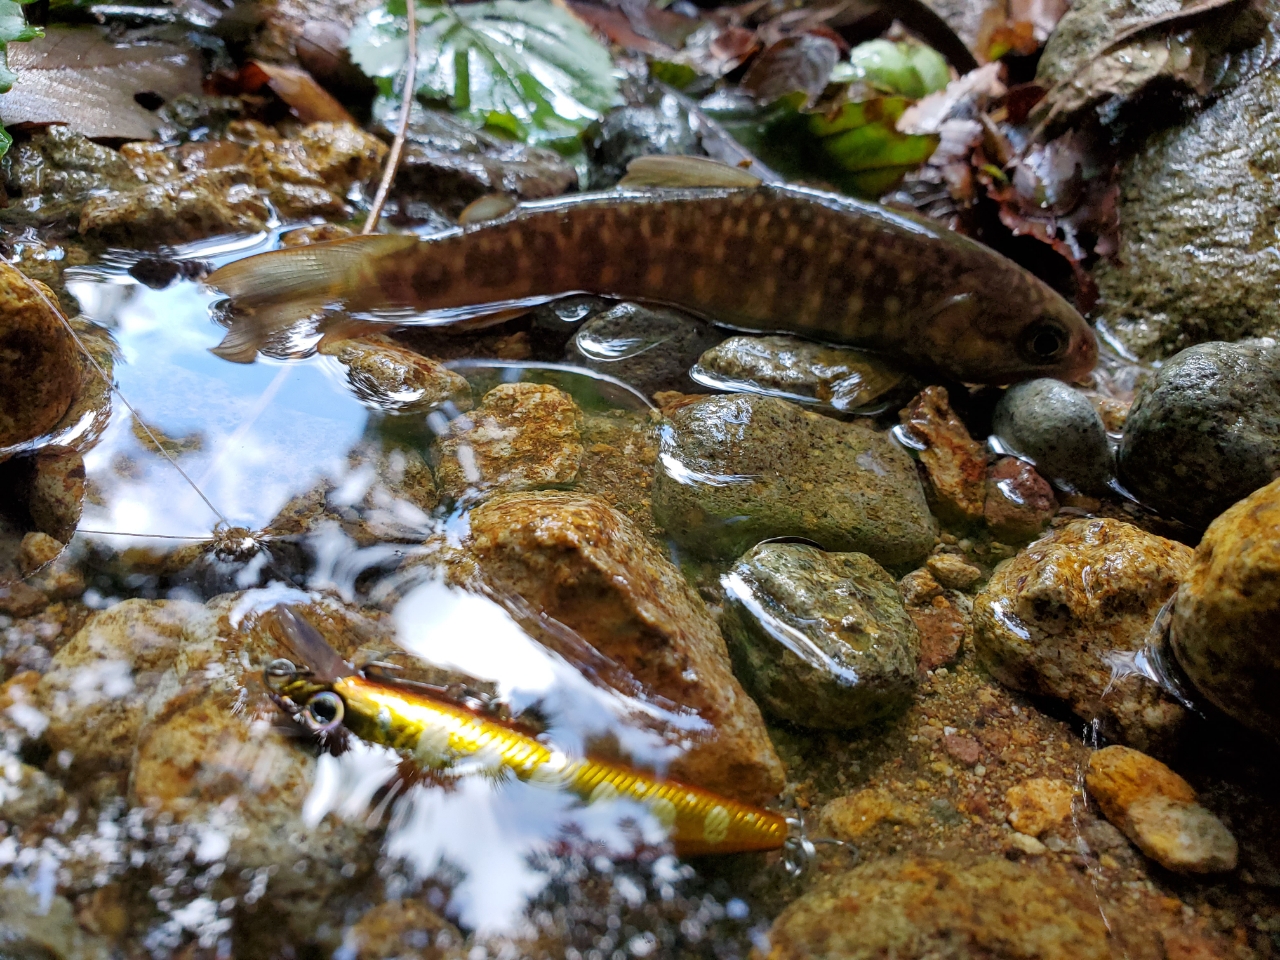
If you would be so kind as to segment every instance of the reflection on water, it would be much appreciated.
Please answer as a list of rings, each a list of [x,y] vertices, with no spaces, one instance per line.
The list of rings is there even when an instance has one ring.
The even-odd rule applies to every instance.
[[[282,601],[322,612],[354,662],[386,661],[391,674],[478,683],[511,715],[535,723],[545,741],[572,758],[600,749],[656,774],[715,732],[695,711],[659,696],[567,627],[532,610],[517,597],[488,596],[447,583],[439,567],[468,535],[467,513],[436,492],[426,471],[432,432],[461,412],[447,405],[428,417],[395,416],[352,391],[342,365],[314,351],[320,333],[306,326],[289,330],[272,355],[234,363],[216,352],[226,333],[214,320],[216,296],[180,268],[167,286],[124,261],[68,273],[68,285],[88,318],[108,329],[119,351],[113,375],[134,412],[117,403],[98,442],[84,452],[88,492],[71,555],[91,558],[89,604],[108,609],[129,596],[170,599],[170,622],[134,610],[90,640],[84,659],[60,661],[31,687],[11,684],[0,717],[0,805],[48,790],[55,823],[36,817],[0,836],[0,866],[47,905],[63,890],[145,890],[129,908],[148,950],[164,956],[193,941],[218,956],[231,956],[239,937],[314,937],[356,956],[349,925],[362,906],[410,895],[425,898],[485,951],[486,937],[569,937],[579,955],[682,955],[711,938],[720,956],[744,955],[762,922],[742,900],[712,897],[694,871],[674,858],[663,827],[646,807],[625,798],[587,804],[571,793],[483,775],[436,782],[386,748],[349,737],[339,750],[320,749],[266,698],[261,670],[279,651],[261,628],[262,613]],[[552,361],[451,361],[478,398],[498,383],[545,383],[567,393],[589,414],[625,414],[643,427],[653,406],[641,392],[615,378]],[[24,765],[59,714],[65,727],[127,737],[112,766],[89,768],[84,750],[60,748],[50,762],[95,787],[68,800],[48,776]],[[259,236],[232,248],[191,251],[213,266],[275,242]],[[349,905],[317,926],[314,904],[327,895]],[[195,557],[221,571],[210,579],[185,577]]]

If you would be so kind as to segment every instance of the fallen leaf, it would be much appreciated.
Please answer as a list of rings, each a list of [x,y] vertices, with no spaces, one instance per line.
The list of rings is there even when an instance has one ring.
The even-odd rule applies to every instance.
[[[987,101],[1004,96],[1008,92],[1001,79],[1001,64],[990,63],[948,83],[946,87],[923,98],[906,110],[898,122],[898,129],[905,133],[938,133],[945,121],[956,118],[959,109],[971,116],[975,107],[985,106]]]
[[[532,142],[568,141],[618,100],[618,82],[609,53],[574,14],[549,0],[489,0],[466,4],[418,5],[417,96],[448,105],[453,111],[479,123]],[[387,6],[373,10],[355,24],[348,42],[354,62],[371,77],[389,81],[400,73],[408,53],[403,0],[388,0]]]
[[[346,122],[355,125],[356,121],[345,108],[306,71],[299,68],[250,60],[241,70],[239,79],[244,92],[253,93],[267,87],[288,105],[297,118],[305,123],[322,122]]]
[[[182,94],[200,95],[203,69],[198,51],[166,42],[111,43],[101,29],[95,27],[75,28],[49,27],[43,40],[10,49],[9,62],[19,73],[12,90],[0,96],[0,117],[6,126],[21,124],[64,124],[85,136],[131,140],[153,139],[157,134],[161,120],[134,98],[147,93],[166,102]]]
[[[840,58],[840,47],[831,39],[810,34],[802,34],[781,39],[755,58],[740,85],[761,103],[771,103],[789,94],[800,93],[804,95],[804,106],[811,106],[825,89],[832,70]]]

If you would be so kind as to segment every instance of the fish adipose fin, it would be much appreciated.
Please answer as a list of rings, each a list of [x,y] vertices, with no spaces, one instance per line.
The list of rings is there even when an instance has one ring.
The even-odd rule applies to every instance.
[[[744,169],[703,157],[675,155],[652,155],[635,158],[627,165],[627,172],[618,185],[624,188],[650,187],[663,188],[718,187],[750,189],[761,185],[762,180]]]

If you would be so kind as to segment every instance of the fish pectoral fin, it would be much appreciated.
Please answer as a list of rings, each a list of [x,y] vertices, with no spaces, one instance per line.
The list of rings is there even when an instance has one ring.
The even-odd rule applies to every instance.
[[[254,299],[284,299],[307,295],[314,296],[323,291],[338,294],[359,275],[356,268],[372,259],[394,254],[410,248],[421,241],[414,235],[380,234],[345,238],[303,246],[283,248],[232,262],[215,271],[206,278],[205,283],[235,300]]]
[[[684,188],[701,187],[753,188],[761,185],[762,180],[741,167],[732,166],[710,158],[678,155],[651,155],[634,158],[627,166],[627,173],[617,185],[624,188],[633,187]]]

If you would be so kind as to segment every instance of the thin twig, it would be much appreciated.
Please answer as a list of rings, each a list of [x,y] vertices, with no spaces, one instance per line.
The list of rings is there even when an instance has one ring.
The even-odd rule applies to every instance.
[[[372,206],[361,232],[366,235],[372,233],[376,228],[400,163],[407,134],[416,84],[416,62],[417,58],[415,0],[406,0],[408,35],[408,55],[402,99],[402,106],[398,126]]]
[[[19,275],[53,315],[57,318],[70,335],[77,346],[102,378],[110,391],[123,403],[135,420],[158,450],[164,456],[224,525],[230,525],[228,520],[163,446],[151,429],[132,406],[85,344],[60,308],[46,296],[37,284],[18,269]]]

